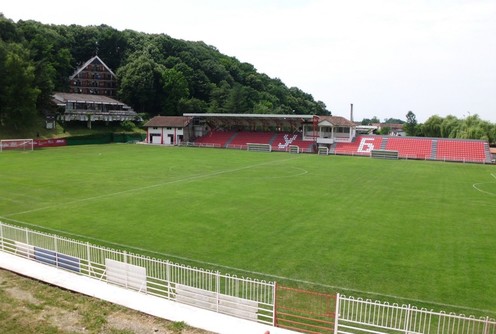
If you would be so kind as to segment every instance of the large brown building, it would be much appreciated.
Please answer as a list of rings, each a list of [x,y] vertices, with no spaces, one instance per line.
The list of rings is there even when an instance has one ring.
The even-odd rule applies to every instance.
[[[71,93],[99,95],[112,96],[116,96],[117,84],[117,79],[114,73],[98,56],[94,56],[75,71],[73,75],[69,77],[70,81],[69,84]]]

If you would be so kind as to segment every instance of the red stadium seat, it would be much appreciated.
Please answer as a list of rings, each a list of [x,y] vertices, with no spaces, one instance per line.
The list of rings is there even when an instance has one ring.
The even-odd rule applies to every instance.
[[[368,136],[357,136],[354,141],[350,143],[337,142],[334,151],[335,154],[352,155],[370,155],[370,152],[375,149],[380,149],[381,147],[383,136],[366,135]]]
[[[436,160],[454,161],[475,162],[485,162],[487,159],[486,150],[486,146],[483,141],[467,140],[445,139],[438,139],[437,147],[437,151]]]
[[[385,150],[391,150],[398,151],[398,155],[400,158],[413,159],[430,159],[432,155],[432,138],[405,137],[388,137],[386,146]]]

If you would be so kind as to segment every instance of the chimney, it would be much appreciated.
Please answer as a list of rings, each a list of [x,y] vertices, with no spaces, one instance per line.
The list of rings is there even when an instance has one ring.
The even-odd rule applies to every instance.
[[[354,121],[353,118],[353,104],[351,104],[350,115],[350,121],[353,122]]]

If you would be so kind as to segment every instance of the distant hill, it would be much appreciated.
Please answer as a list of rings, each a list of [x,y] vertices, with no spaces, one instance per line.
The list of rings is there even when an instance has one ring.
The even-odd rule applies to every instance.
[[[205,113],[209,112],[224,113],[266,113],[329,114],[324,103],[316,100],[309,94],[296,87],[288,87],[280,80],[258,72],[252,64],[241,62],[234,57],[222,54],[214,47],[202,42],[193,42],[176,39],[164,34],[147,34],[130,30],[119,31],[109,26],[49,25],[33,21],[22,21],[14,22],[0,14],[0,107],[0,126],[18,128],[28,125],[36,112],[40,113],[50,108],[50,97],[54,91],[68,91],[68,77],[83,63],[96,54],[118,75],[118,98],[139,112],[153,115],[181,115],[187,112]]]

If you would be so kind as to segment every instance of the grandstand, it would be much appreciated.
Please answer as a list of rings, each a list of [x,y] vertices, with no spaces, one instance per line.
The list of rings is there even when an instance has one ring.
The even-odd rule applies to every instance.
[[[479,140],[457,139],[434,138],[414,137],[405,137],[383,136],[367,135],[369,136],[358,136],[350,143],[337,143],[333,151],[334,154],[370,156],[371,150],[378,149],[389,151],[398,151],[398,158],[407,159],[433,160],[461,162],[482,163],[490,163],[492,162],[489,146],[486,142]]]
[[[390,137],[386,139],[387,142],[385,146],[385,150],[396,150],[399,152],[399,156],[406,159],[429,159],[433,158],[432,153],[433,140],[430,138],[423,138],[401,137]]]
[[[184,114],[184,118],[192,121],[184,122],[190,128],[178,129],[185,137],[172,142],[195,146],[237,149],[247,150],[252,145],[261,145],[271,151],[288,151],[297,147],[297,152],[316,153],[322,150],[334,155],[371,156],[372,151],[381,151],[383,156],[389,152],[395,152],[395,156],[402,159],[434,160],[479,163],[493,163],[493,159],[487,142],[479,140],[392,136],[358,134],[357,125],[341,116],[291,115],[233,114]],[[162,133],[164,137],[174,124],[167,124],[167,117],[161,117],[164,127],[163,131],[153,126],[154,137]],[[147,136],[147,142],[168,142],[159,138]],[[148,123],[150,127],[157,124],[152,120]]]

